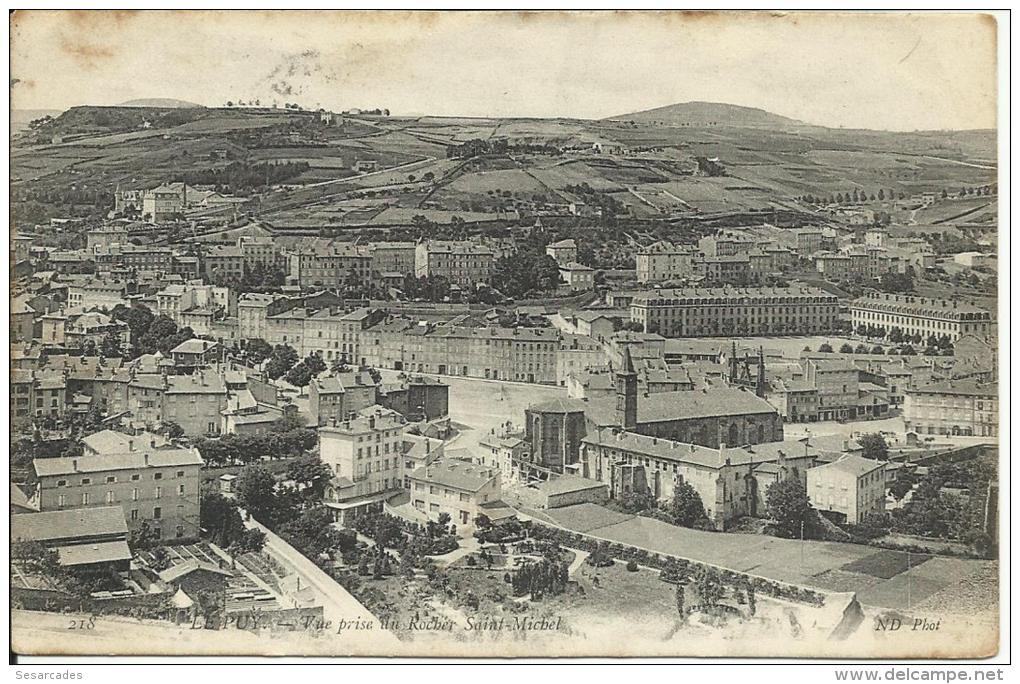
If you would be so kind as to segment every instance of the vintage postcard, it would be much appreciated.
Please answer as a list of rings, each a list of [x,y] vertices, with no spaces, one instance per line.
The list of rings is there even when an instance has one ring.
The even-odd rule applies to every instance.
[[[10,577],[12,652],[22,655],[154,655],[588,657],[986,658],[1000,651],[1000,532],[998,20],[987,14],[826,12],[26,11],[10,14]]]

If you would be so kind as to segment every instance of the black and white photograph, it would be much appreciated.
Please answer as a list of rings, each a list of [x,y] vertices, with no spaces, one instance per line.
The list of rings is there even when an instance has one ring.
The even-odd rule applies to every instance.
[[[1008,586],[1008,361],[1008,251],[1000,259],[1002,169],[1002,44],[1008,12],[744,11],[24,10],[9,14],[9,469],[10,651],[18,657],[240,656],[444,658],[823,658],[940,660],[994,658],[1007,646],[1000,597]]]

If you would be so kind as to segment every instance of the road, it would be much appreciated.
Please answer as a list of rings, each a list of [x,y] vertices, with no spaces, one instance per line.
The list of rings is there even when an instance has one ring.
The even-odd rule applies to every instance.
[[[304,587],[311,588],[316,596],[316,604],[323,606],[324,618],[332,623],[332,631],[336,633],[340,625],[355,621],[361,626],[370,625],[364,628],[345,630],[338,634],[335,644],[340,653],[386,653],[399,643],[396,636],[382,627],[380,622],[372,613],[331,577],[299,552],[261,524],[252,519],[245,522],[245,527],[263,530],[266,535],[265,550],[300,577]]]

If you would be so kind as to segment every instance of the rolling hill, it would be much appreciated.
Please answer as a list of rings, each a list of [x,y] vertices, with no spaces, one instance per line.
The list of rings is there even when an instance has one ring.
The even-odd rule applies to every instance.
[[[147,99],[135,99],[124,102],[117,106],[126,107],[166,108],[202,108],[205,106],[195,103],[169,98],[151,98]]]
[[[808,125],[799,121],[771,113],[761,109],[722,103],[694,101],[669,105],[633,113],[610,117],[609,120],[622,120],[673,126],[710,126],[780,128],[800,127]]]

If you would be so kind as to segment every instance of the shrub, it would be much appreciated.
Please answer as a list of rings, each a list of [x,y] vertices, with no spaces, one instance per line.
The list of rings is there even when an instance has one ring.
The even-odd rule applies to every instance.
[[[629,560],[626,564],[626,570],[630,572],[638,572],[638,564],[633,560]]]

